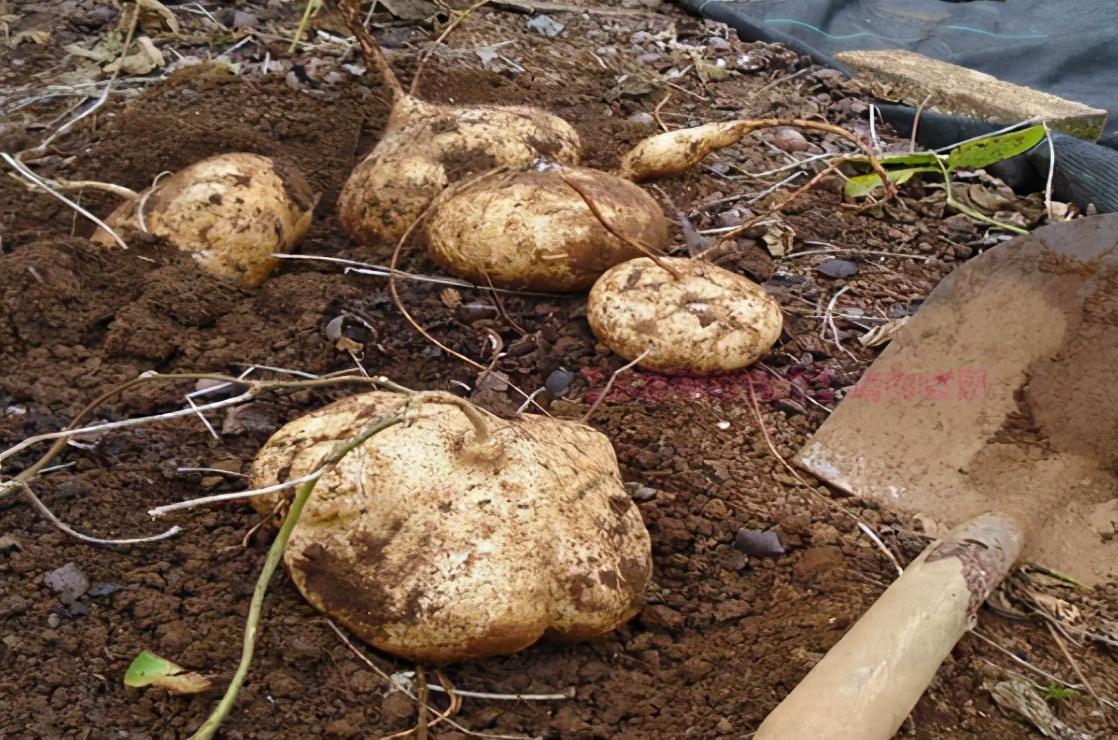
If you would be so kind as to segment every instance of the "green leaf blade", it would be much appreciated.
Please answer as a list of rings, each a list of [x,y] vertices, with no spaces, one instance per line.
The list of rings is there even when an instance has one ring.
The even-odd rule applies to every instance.
[[[881,177],[876,173],[870,173],[849,178],[844,187],[844,192],[847,197],[854,199],[866,197],[882,186]],[[895,185],[903,184],[917,174],[925,172],[935,172],[940,171],[935,167],[913,167],[904,169],[886,171],[887,178]]]
[[[999,135],[980,139],[962,144],[956,147],[948,154],[946,166],[949,172],[961,169],[981,169],[1026,152],[1045,138],[1045,128],[1039,124],[1028,128]]]
[[[136,688],[147,686],[160,678],[180,672],[181,668],[159,656],[147,650],[142,650],[133,660],[126,672],[124,678],[125,685]]]
[[[175,694],[192,694],[207,690],[211,684],[210,679],[197,673],[191,672],[147,650],[142,650],[133,660],[126,672],[124,678],[125,685],[134,688],[153,686],[163,689]]]

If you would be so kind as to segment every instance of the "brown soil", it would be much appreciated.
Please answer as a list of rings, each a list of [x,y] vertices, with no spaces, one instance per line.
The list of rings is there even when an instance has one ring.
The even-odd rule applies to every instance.
[[[877,318],[906,316],[954,263],[985,243],[975,223],[945,215],[933,192],[913,183],[904,204],[863,212],[843,207],[834,181],[809,193],[786,217],[797,251],[834,247],[920,254],[928,260],[843,254],[858,263],[858,275],[832,280],[814,269],[830,255],[774,259],[757,238],[738,241],[720,263],[763,282],[786,309],[786,331],[761,368],[716,378],[675,378],[631,371],[596,413],[592,424],[610,437],[654,541],[655,567],[647,605],[631,624],[597,643],[538,645],[515,656],[450,667],[445,675],[458,688],[490,692],[576,692],[569,701],[467,701],[455,720],[473,731],[553,737],[740,737],[749,733],[884,589],[895,572],[840,505],[875,529],[904,562],[925,544],[906,519],[798,485],[774,457],[747,400],[750,386],[761,400],[763,424],[780,454],[790,457],[874,356],[855,341],[865,327],[839,318],[841,352],[818,319],[836,289],[849,286],[841,306]],[[380,278],[344,274],[333,264],[291,261],[260,288],[248,292],[206,276],[181,254],[132,236],[128,253],[101,251],[82,238],[91,230],[62,205],[3,177],[0,187],[0,446],[62,427],[90,398],[146,370],[239,372],[252,363],[322,373],[354,366],[325,331],[338,315],[365,368],[414,387],[449,390],[478,385],[476,372],[431,347],[400,318]],[[225,683],[236,664],[250,593],[272,535],[246,503],[175,516],[181,535],[147,547],[107,548],[84,545],[52,528],[21,500],[0,501],[0,737],[178,737],[198,727],[216,696],[179,697],[122,686],[123,672],[138,650],[149,649]],[[673,127],[735,115],[813,115],[864,130],[864,106],[826,72],[811,72],[767,88],[800,64],[787,50],[726,40],[721,30],[669,10],[609,8],[610,13],[552,13],[567,29],[552,41],[525,29],[525,15],[481,11],[450,38],[459,50],[512,40],[498,50],[525,72],[484,70],[473,52],[435,55],[420,93],[435,101],[541,104],[579,128],[589,166],[607,167],[656,124],[629,117],[651,111],[671,91],[663,119]],[[45,175],[100,179],[140,190],[158,173],[228,150],[284,155],[301,168],[322,200],[302,253],[387,262],[390,247],[361,248],[344,237],[333,211],[338,191],[357,157],[374,143],[387,111],[383,87],[315,69],[315,53],[296,57],[308,73],[261,73],[264,51],[286,60],[285,42],[245,46],[233,58],[258,67],[239,76],[207,66],[185,68],[128,99],[115,98],[89,123],[63,139],[37,168]],[[246,471],[257,449],[280,424],[347,392],[339,389],[280,393],[211,417],[217,440],[194,417],[112,433],[67,449],[34,488],[63,521],[98,537],[123,537],[158,531],[144,511],[155,505],[238,488],[238,478],[177,471],[181,466]],[[229,737],[381,736],[411,727],[416,711],[345,647],[282,573],[273,582],[251,675],[222,733]],[[536,389],[560,366],[577,374],[565,398],[550,405],[557,416],[582,414],[621,361],[595,342],[586,325],[584,298],[507,296],[405,282],[400,293],[420,322],[458,351],[488,362],[487,331],[499,332],[508,354],[496,366],[521,388]],[[994,705],[982,682],[997,666],[1014,667],[1004,654],[968,636],[947,661],[903,732],[916,737],[1020,738],[1033,730]],[[645,38],[672,25],[686,44],[723,39],[728,60],[749,53],[754,69],[727,81],[705,84],[688,74],[672,88],[623,71],[673,63]],[[980,628],[1026,661],[1077,682],[1044,626],[982,612]],[[30,8],[29,22],[59,24],[53,47],[16,47],[24,85],[58,70],[62,44],[108,29],[76,25],[72,3]],[[769,187],[722,166],[657,183],[678,210]],[[144,387],[102,407],[95,417],[110,420],[180,408],[188,384]],[[74,100],[38,103],[7,119],[0,143],[9,152],[41,139],[28,120],[50,121]],[[1101,736],[1116,731],[1112,720],[1082,692],[1056,706],[1065,722]],[[784,154],[756,138],[714,159],[755,173],[785,164]],[[1076,658],[1099,692],[1118,693],[1114,658],[1085,643]],[[733,546],[741,527],[778,532],[785,554],[750,558]],[[396,65],[408,79],[415,55],[399,44],[428,38],[422,27],[386,25]],[[74,562],[90,583],[78,597],[53,592],[43,576]],[[495,413],[513,413],[520,397],[489,382],[471,396]],[[260,20],[294,29],[293,8],[260,10]],[[729,203],[693,215],[697,228],[717,227]],[[7,475],[34,462],[36,449],[4,462]],[[415,667],[366,650],[389,673]],[[437,272],[413,247],[405,269]],[[111,199],[84,193],[82,203],[106,213]],[[180,12],[183,23],[197,29],[198,17]],[[433,736],[462,737],[438,725]]]

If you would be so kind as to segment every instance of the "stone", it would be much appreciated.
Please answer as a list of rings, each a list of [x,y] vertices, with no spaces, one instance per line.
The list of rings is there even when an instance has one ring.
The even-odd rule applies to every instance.
[[[1107,117],[1106,111],[1004,81],[986,74],[904,50],[840,51],[834,59],[855,71],[854,82],[880,98],[918,107],[930,94],[928,105],[944,113],[977,119],[996,124],[1010,124],[1040,116],[1044,117],[1052,129],[1090,141],[1096,141],[1102,133]]]

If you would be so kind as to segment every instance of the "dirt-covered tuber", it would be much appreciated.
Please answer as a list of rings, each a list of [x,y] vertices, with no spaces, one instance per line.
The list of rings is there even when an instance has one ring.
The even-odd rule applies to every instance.
[[[752,132],[762,129],[785,127],[823,132],[852,142],[860,148],[871,166],[887,187],[891,187],[885,173],[869,149],[859,139],[857,135],[833,124],[803,119],[771,119],[746,119],[707,123],[698,126],[670,131],[645,138],[624,155],[619,166],[619,174],[636,182],[679,174],[686,171],[697,164],[710,153],[737,143]]]
[[[782,316],[779,304],[751,280],[699,259],[660,258],[659,264],[645,257],[620,264],[603,274],[590,291],[586,314],[592,330],[601,342],[626,359],[633,360],[647,352],[638,364],[644,368],[668,371],[712,372],[733,370],[750,365],[766,353],[781,334]]]
[[[278,264],[274,254],[292,249],[302,240],[310,226],[315,201],[304,177],[297,169],[278,160],[249,153],[227,153],[207,158],[181,170],[119,206],[105,221],[113,229],[139,229],[163,238],[179,249],[191,253],[205,272],[254,288],[264,281]],[[116,244],[110,235],[100,228],[91,239],[108,247]]]
[[[579,157],[579,135],[562,119],[538,109],[519,106],[453,106],[430,104],[405,94],[394,104],[384,134],[370,154],[355,168],[338,197],[340,220],[351,237],[364,244],[398,239],[447,186],[468,176],[501,167],[524,169],[540,159],[575,165]]]
[[[320,478],[289,540],[284,558],[294,583],[312,605],[337,619],[374,646],[414,661],[445,663],[515,652],[548,634],[571,639],[591,638],[613,630],[635,614],[651,571],[650,540],[640,515],[623,487],[612,447],[604,435],[580,423],[532,416],[502,421],[449,394],[420,394],[428,400],[412,400],[414,418],[371,437]],[[285,425],[262,448],[252,468],[252,485],[265,486],[311,473],[337,444],[352,438],[370,423],[399,412],[402,396],[378,391],[344,399]],[[256,499],[258,509],[271,512],[275,499]]]
[[[651,136],[641,141],[622,158],[619,168],[620,175],[638,182],[653,178],[678,174],[691,168],[712,152],[734,144],[753,129],[748,121],[729,121],[703,124],[695,127],[675,130]]]
[[[658,252],[668,244],[668,223],[656,201],[636,184],[615,175],[586,168],[551,166],[546,168],[485,178],[438,203],[427,226],[427,245],[430,255],[444,270],[484,286],[490,280],[495,286],[555,292],[587,290],[606,269],[650,250]],[[613,234],[603,225],[603,221],[625,238]],[[588,202],[599,212],[596,216]]]

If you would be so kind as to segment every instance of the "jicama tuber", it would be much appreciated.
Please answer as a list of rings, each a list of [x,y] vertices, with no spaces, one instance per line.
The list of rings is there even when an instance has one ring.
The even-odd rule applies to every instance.
[[[403,89],[376,42],[365,29],[362,16],[353,0],[343,0],[337,4],[368,62],[377,68],[394,95],[388,123],[378,143],[354,170],[339,196],[339,213],[343,226],[353,239],[365,243],[393,240],[399,238],[447,186],[472,174],[503,167],[521,170],[542,159],[569,165],[578,163],[580,144],[578,134],[566,121],[542,110],[525,106],[480,105],[476,106],[442,105],[424,102]]]
[[[651,571],[650,541],[642,519],[621,483],[613,448],[604,435],[581,423],[534,416],[502,421],[451,395],[428,393],[424,402],[415,401],[412,420],[371,437],[320,478],[288,542],[284,558],[294,583],[313,606],[332,616],[372,645],[411,660],[440,664],[514,652],[529,646],[546,634],[569,639],[593,638],[619,627],[636,612]],[[287,424],[262,448],[252,468],[252,485],[259,488],[312,473],[336,444],[354,437],[371,421],[398,413],[402,398],[395,393],[373,392],[344,399]],[[273,511],[276,495],[253,500],[261,511]]]
[[[181,170],[122,204],[105,221],[114,231],[123,228],[138,229],[161,237],[179,249],[191,253],[205,272],[237,282],[246,287],[254,287],[263,282],[279,263],[273,254],[290,250],[302,240],[310,226],[315,200],[303,175],[295,167],[261,155],[245,153],[226,153],[207,158]],[[93,242],[113,247],[116,241],[100,228],[92,237]]]
[[[744,119],[709,123],[689,128],[679,129],[651,136],[642,140],[623,156],[619,168],[619,174],[636,182],[679,174],[696,165],[710,153],[736,143],[752,132],[765,128],[788,127],[824,132],[849,140],[859,147],[868,164],[885,184],[887,192],[892,192],[893,186],[871,150],[862,143],[855,134],[833,124],[801,119]],[[836,159],[841,159],[842,155],[836,155]]]
[[[612,174],[586,168],[553,166],[545,168],[485,178],[438,203],[427,225],[427,248],[434,261],[453,274],[484,286],[490,280],[495,286],[555,292],[587,290],[607,268],[650,251],[658,252],[668,244],[668,223],[656,201],[636,184]],[[603,220],[622,237],[609,233]]]
[[[639,359],[639,367],[668,371],[712,372],[733,370],[750,365],[766,353],[781,334],[782,316],[779,305],[759,286],[744,277],[704,261],[681,258],[641,258],[622,263],[604,273],[590,291],[586,313],[591,329],[601,342],[626,359]]]

